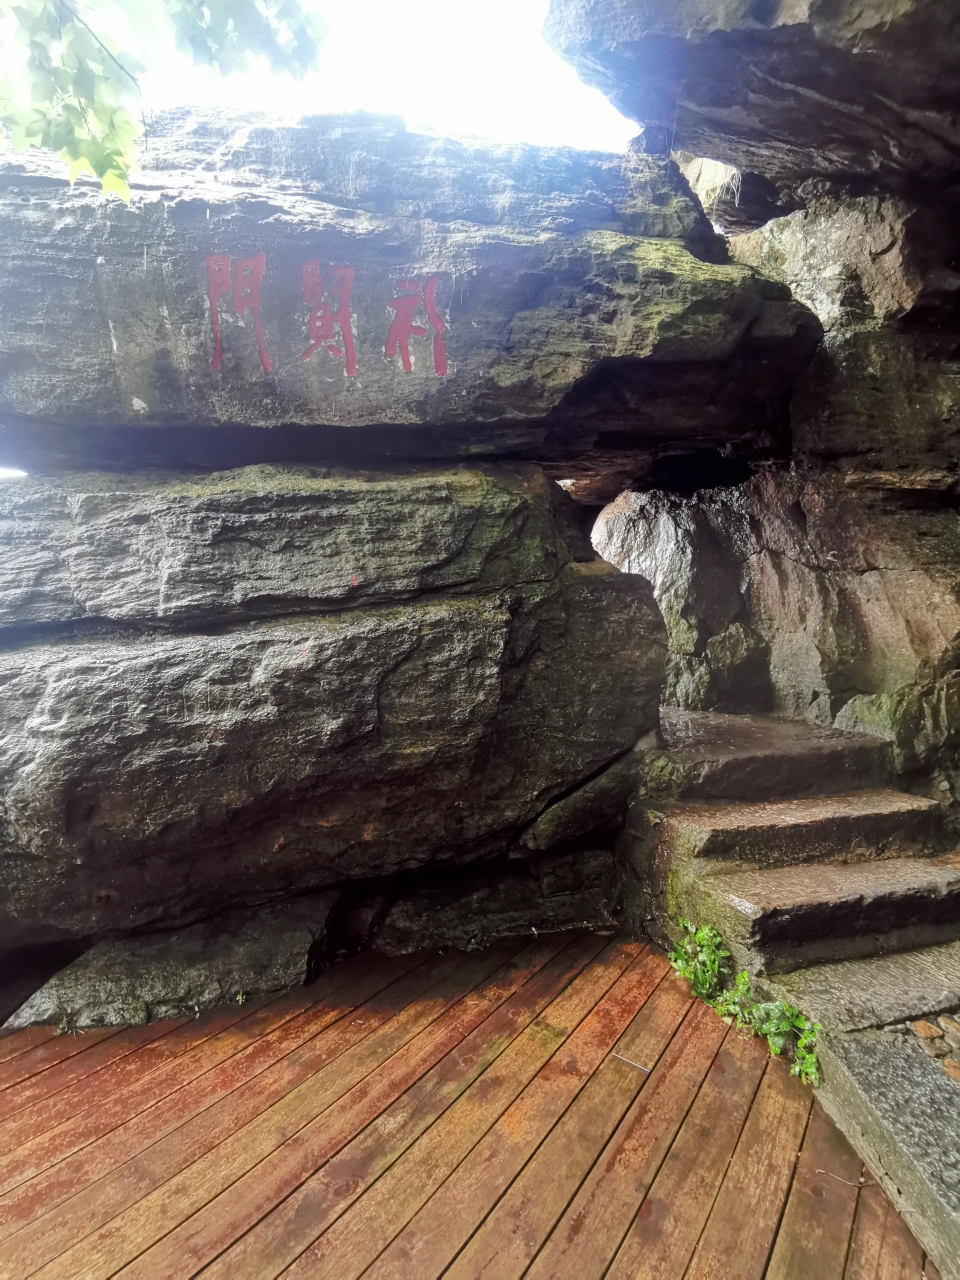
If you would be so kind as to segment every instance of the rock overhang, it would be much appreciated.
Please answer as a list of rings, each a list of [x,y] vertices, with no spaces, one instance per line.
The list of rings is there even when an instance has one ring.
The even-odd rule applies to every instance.
[[[91,188],[69,188],[54,167],[29,156],[0,164],[0,214],[7,259],[0,296],[0,421],[7,456],[36,469],[62,458],[85,465],[155,460],[221,465],[251,460],[517,456],[543,460],[584,457],[610,446],[655,451],[755,440],[769,431],[769,406],[786,388],[820,340],[819,323],[784,287],[729,259],[680,174],[670,161],[629,151],[625,157],[530,147],[483,148],[412,134],[383,117],[318,117],[288,126],[179,113],[161,122],[150,141],[131,207],[102,202]],[[270,427],[271,445],[249,436]]]
[[[956,55],[960,37],[960,12],[942,0],[900,0],[896,3],[834,3],[830,0],[723,0],[552,0],[545,31],[548,42],[575,66],[582,79],[605,92],[623,113],[642,123],[654,150],[679,149],[764,175],[788,189],[810,178],[867,178],[895,188],[918,179],[943,188],[960,178],[960,134],[955,107]]]

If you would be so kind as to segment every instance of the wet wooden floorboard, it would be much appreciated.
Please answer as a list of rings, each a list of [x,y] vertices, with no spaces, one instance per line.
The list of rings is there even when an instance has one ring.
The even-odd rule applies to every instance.
[[[333,1280],[511,1279],[788,1280],[936,1280],[936,1272],[893,1208],[807,1089],[759,1042],[743,1038],[690,996],[662,956],[638,943],[580,933],[499,944],[483,951],[402,958],[356,957],[299,991],[152,1027],[66,1034],[38,1028],[0,1037],[0,1280],[123,1277],[329,1277]]]

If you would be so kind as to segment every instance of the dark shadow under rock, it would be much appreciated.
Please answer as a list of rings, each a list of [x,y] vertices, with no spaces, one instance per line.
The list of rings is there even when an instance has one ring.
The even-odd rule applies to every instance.
[[[395,900],[386,914],[373,942],[376,949],[390,955],[411,953],[427,947],[450,946],[472,951],[500,938],[578,928],[617,929],[618,923],[619,874],[611,852],[599,850],[559,857],[543,858],[529,863],[519,860],[446,885],[423,887]]]

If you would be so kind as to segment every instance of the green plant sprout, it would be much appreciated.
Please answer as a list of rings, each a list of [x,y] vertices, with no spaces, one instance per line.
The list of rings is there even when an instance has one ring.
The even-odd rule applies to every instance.
[[[715,1009],[722,1018],[747,1034],[765,1037],[772,1054],[778,1056],[788,1049],[794,1058],[790,1073],[815,1086],[820,1083],[820,1072],[816,1049],[819,1026],[811,1022],[799,1009],[782,1000],[763,1002],[756,1000],[747,970],[737,973],[730,984],[729,950],[724,947],[721,934],[710,926],[697,927],[682,917],[678,922],[684,932],[668,957],[677,974],[689,980],[693,994]]]

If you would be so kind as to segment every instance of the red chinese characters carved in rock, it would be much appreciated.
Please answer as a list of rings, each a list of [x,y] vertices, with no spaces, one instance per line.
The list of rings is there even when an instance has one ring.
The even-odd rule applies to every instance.
[[[413,369],[408,342],[411,336],[428,336],[428,329],[413,322],[416,309],[422,305],[433,332],[433,352],[434,372],[441,377],[447,375],[447,363],[443,336],[446,326],[436,307],[435,298],[439,275],[431,275],[425,285],[416,280],[397,280],[396,285],[401,293],[386,303],[395,313],[386,341],[385,352],[388,359],[392,359],[399,348],[403,367],[408,373]]]
[[[234,310],[241,319],[249,311],[252,315],[255,334],[264,371],[272,372],[272,365],[265,349],[260,318],[260,287],[265,267],[265,255],[261,250],[255,257],[232,260],[229,255],[221,254],[213,255],[205,259],[214,343],[214,353],[210,368],[216,372],[221,362],[221,344],[219,318],[219,299],[232,290]]]
[[[302,264],[303,304],[310,308],[309,329],[310,344],[301,359],[306,360],[323,345],[336,358],[344,360],[346,374],[351,377],[356,376],[357,366],[351,319],[350,302],[356,268],[343,265],[329,265],[316,258]],[[324,300],[324,293],[332,300]]]

